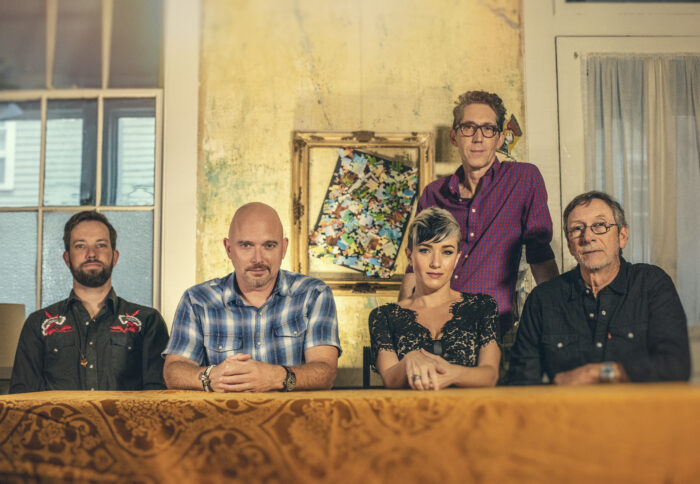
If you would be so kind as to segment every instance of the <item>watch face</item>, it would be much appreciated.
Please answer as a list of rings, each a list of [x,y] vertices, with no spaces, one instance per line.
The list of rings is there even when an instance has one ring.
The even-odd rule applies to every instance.
[[[287,371],[287,376],[285,380],[285,391],[289,392],[294,390],[296,385],[296,377],[295,373],[291,370],[285,367]]]
[[[612,381],[615,377],[615,369],[613,365],[605,363],[601,368],[600,377],[602,381],[608,382]]]

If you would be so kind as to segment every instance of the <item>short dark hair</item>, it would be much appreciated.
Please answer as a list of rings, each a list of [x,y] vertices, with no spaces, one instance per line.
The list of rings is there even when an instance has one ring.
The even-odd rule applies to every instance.
[[[458,240],[461,240],[461,232],[459,224],[451,213],[444,209],[433,206],[425,209],[416,216],[408,230],[408,249],[412,251],[414,246],[426,242],[439,242],[451,236],[455,236]]]
[[[474,104],[484,104],[489,106],[495,113],[497,118],[496,122],[499,130],[503,129],[505,122],[506,109],[501,98],[497,94],[484,91],[477,91],[468,91],[460,95],[453,110],[453,129],[456,129],[462,119],[464,109],[467,105]]]
[[[568,217],[575,208],[581,205],[587,205],[594,199],[600,200],[607,204],[612,210],[615,222],[620,228],[627,226],[624,210],[619,203],[609,195],[603,192],[597,191],[590,191],[577,196],[568,204],[563,213],[563,219],[565,230],[568,223]]]
[[[89,210],[76,213],[67,221],[64,227],[64,234],[63,239],[66,252],[70,250],[70,239],[72,230],[80,223],[86,221],[97,221],[103,223],[107,228],[109,232],[110,242],[112,250],[116,250],[117,232],[108,220],[105,215],[94,210]]]

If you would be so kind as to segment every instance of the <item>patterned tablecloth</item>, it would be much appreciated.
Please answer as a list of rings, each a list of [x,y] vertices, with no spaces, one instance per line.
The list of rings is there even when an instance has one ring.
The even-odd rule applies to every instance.
[[[428,482],[700,482],[700,387],[675,383],[671,385],[619,385],[578,388],[531,387],[463,390],[453,389],[428,394],[408,391],[368,390],[231,395],[177,391],[143,392],[50,392],[0,397],[0,482],[261,482],[398,483]]]

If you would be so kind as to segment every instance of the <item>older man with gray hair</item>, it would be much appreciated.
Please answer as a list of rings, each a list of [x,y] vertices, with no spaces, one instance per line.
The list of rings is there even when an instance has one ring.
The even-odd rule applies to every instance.
[[[671,278],[661,268],[647,264],[631,264],[621,257],[628,240],[628,228],[622,207],[606,193],[591,191],[575,197],[565,209],[563,216],[569,250],[579,264],[576,268],[536,287],[526,301],[512,356],[508,381],[512,384],[536,384],[542,382],[544,373],[553,384],[572,385],[612,382],[688,380],[690,373],[690,363],[686,316]]]

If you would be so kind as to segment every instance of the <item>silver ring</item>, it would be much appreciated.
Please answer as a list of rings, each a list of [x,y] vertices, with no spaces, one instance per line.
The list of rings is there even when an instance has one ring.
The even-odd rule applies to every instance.
[[[412,377],[412,381],[414,382],[419,381],[421,380],[421,376],[418,374],[414,374]]]

